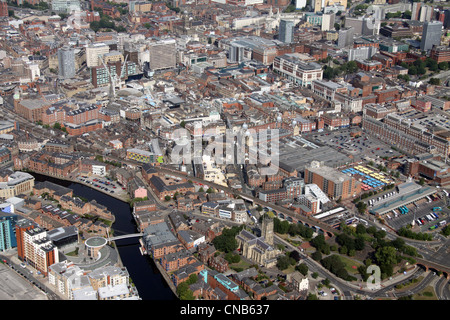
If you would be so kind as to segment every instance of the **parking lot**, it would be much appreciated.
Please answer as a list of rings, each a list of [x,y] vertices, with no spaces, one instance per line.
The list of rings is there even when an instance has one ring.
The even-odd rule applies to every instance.
[[[347,128],[334,131],[324,131],[320,133],[315,132],[306,136],[309,138],[331,147],[339,151],[349,155],[360,157],[361,159],[372,160],[376,163],[386,157],[390,158],[391,157],[401,156],[401,153],[393,149],[389,145],[374,137],[364,134],[359,137],[352,137],[350,134],[353,129]]]
[[[83,183],[88,184],[93,188],[106,193],[114,194],[118,196],[126,195],[127,194],[127,190],[116,182],[110,179],[105,177],[93,176],[81,176],[76,179]]]
[[[434,226],[442,221],[447,221],[449,212],[450,211],[446,208],[444,200],[440,199],[430,202],[429,203],[425,198],[424,201],[416,202],[417,205],[413,204],[406,206],[408,209],[408,213],[404,214],[400,213],[400,210],[395,210],[397,213],[397,217],[391,212],[385,215],[385,219],[386,223],[394,229],[397,230],[408,225],[412,225],[413,220],[415,225],[413,231],[417,232],[421,232],[430,231],[430,227]],[[435,213],[439,218],[431,217],[434,219],[427,219],[427,214],[429,217],[435,207],[439,207],[442,208],[442,211],[435,211]],[[439,230],[443,227],[441,226],[433,230]],[[417,222],[420,218],[422,225]]]

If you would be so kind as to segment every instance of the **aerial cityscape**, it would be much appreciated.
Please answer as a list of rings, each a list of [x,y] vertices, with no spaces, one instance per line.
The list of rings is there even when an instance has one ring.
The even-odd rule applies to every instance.
[[[450,2],[442,0],[174,0],[163,1],[129,0],[0,0],[0,300],[87,300],[242,301],[345,300],[450,300]],[[176,312],[182,315],[267,314],[270,304],[235,308],[198,308],[189,304]]]

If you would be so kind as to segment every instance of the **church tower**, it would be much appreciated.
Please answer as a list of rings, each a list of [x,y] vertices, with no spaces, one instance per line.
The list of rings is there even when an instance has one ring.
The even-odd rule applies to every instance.
[[[268,215],[264,215],[262,222],[262,226],[261,235],[264,239],[265,242],[271,246],[273,246],[274,242],[274,233],[273,235],[274,223],[273,218],[269,217]]]

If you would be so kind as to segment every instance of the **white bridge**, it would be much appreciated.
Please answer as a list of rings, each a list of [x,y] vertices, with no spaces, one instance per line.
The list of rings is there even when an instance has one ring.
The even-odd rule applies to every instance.
[[[131,234],[123,235],[118,236],[110,237],[107,238],[108,241],[111,241],[123,239],[136,237],[140,237],[143,236],[143,233],[135,233]]]

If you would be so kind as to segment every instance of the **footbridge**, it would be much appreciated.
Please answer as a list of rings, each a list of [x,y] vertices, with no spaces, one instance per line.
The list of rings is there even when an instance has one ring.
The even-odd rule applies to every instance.
[[[107,238],[108,241],[112,241],[124,239],[138,237],[142,237],[143,235],[143,233],[132,233],[134,234],[129,234],[116,236],[110,237]]]

